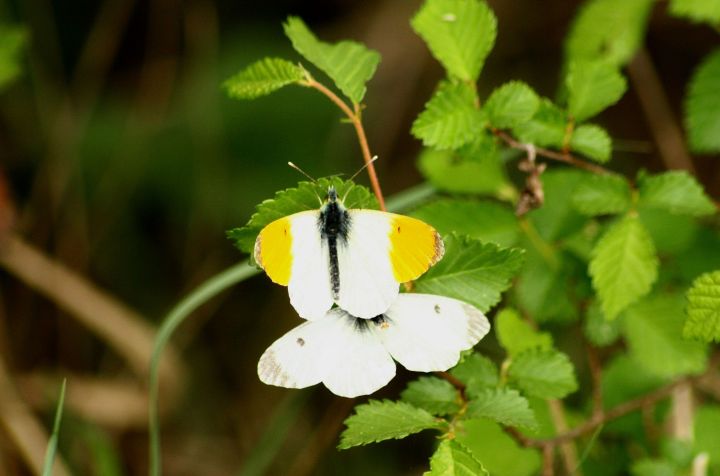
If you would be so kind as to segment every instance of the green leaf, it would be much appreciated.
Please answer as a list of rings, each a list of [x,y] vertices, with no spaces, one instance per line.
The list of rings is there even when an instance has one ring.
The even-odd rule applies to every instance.
[[[720,270],[704,274],[695,280],[687,294],[687,320],[684,325],[683,334],[686,338],[698,339],[707,342],[720,342]]]
[[[544,398],[563,398],[567,395],[577,390],[578,386],[575,376],[573,366],[567,355],[555,350],[530,349],[520,353],[513,358],[508,371],[509,381],[528,395]]]
[[[424,473],[424,476],[469,476],[490,475],[478,460],[464,447],[456,441],[447,439],[442,441],[431,458],[430,463],[431,470]]]
[[[0,24],[0,91],[8,85],[20,75],[21,71],[21,67],[20,63],[22,50],[26,44],[27,38],[27,32],[24,27]]]
[[[651,9],[655,2],[651,0],[589,0],[583,4],[572,25],[565,44],[566,57],[570,60],[583,59],[605,59],[621,66],[631,60],[644,37]]]
[[[345,449],[355,446],[391,439],[402,439],[411,434],[417,433],[426,429],[439,429],[445,424],[442,420],[434,417],[428,412],[404,402],[369,400],[367,404],[356,405],[354,414],[345,420],[346,428],[341,435],[338,449]]]
[[[366,84],[373,76],[380,61],[380,55],[376,51],[368,49],[362,44],[351,41],[342,41],[335,44],[331,44],[319,41],[299,17],[288,17],[284,25],[285,34],[291,41],[294,49],[309,61],[328,75],[345,95],[355,103],[361,103],[366,91]]]
[[[594,345],[600,347],[605,347],[614,343],[619,337],[621,332],[622,316],[620,316],[616,319],[610,320],[606,319],[602,313],[601,307],[597,301],[593,301],[588,308],[585,320],[584,328],[584,333],[587,339]]]
[[[632,476],[679,476],[685,473],[680,471],[671,463],[665,460],[646,458],[633,462],[631,469]]]
[[[541,147],[554,147],[559,148],[563,147],[565,138],[568,119],[565,112],[546,98],[542,98],[536,112],[529,121],[519,123],[513,127],[514,134],[521,142],[534,144]]]
[[[451,370],[451,374],[463,382],[466,386],[466,394],[472,398],[478,395],[478,393],[487,388],[494,388],[498,386],[499,380],[498,369],[494,362],[486,357],[475,352],[464,358],[460,363]]]
[[[256,211],[245,226],[228,231],[227,237],[234,241],[239,249],[245,252],[251,253],[258,234],[266,225],[279,218],[295,213],[307,210],[319,209],[321,203],[321,199],[327,196],[328,186],[333,185],[336,189],[339,197],[346,197],[344,203],[347,208],[366,208],[377,209],[378,205],[374,195],[365,187],[356,185],[352,182],[335,178],[322,178],[313,183],[309,182],[300,182],[297,187],[284,190],[277,192],[274,198],[263,201],[256,207]]]
[[[494,152],[479,156],[465,156],[465,147],[459,151],[438,151],[430,149],[425,149],[418,158],[418,167],[426,179],[435,187],[440,190],[459,193],[488,194],[497,194],[508,186],[504,170],[498,156]]]
[[[648,293],[657,278],[658,268],[658,261],[651,238],[636,216],[628,216],[611,226],[594,247],[589,269],[593,285],[601,300],[603,312],[608,319],[613,319],[629,305]]]
[[[575,151],[591,159],[601,163],[607,162],[611,158],[612,148],[612,141],[606,130],[594,124],[584,124],[575,129],[570,140],[570,146],[571,150]]]
[[[706,57],[695,71],[690,81],[684,104],[685,113],[684,117],[690,149],[696,153],[720,153],[720,49],[716,49]]]
[[[680,375],[701,373],[706,365],[707,348],[704,344],[683,339],[682,332],[684,317],[683,300],[677,296],[669,295],[660,295],[647,298],[627,309],[624,317],[623,332],[630,350],[630,355],[650,373],[662,378],[668,378]]]
[[[624,93],[627,87],[626,81],[615,64],[607,60],[575,60],[569,64],[567,77],[565,81],[568,92],[568,110],[577,122],[581,122],[597,114],[619,100]]]
[[[523,262],[523,251],[515,248],[501,248],[491,243],[483,243],[477,240],[452,234],[444,237],[445,249],[444,258],[415,282],[415,288],[417,292],[443,295],[465,301],[486,312],[500,300],[501,293],[509,287],[510,281],[517,273]]]
[[[570,199],[577,185],[590,175],[586,172],[573,169],[549,170],[541,176],[545,194],[545,202],[542,207],[531,211],[527,216],[543,239],[547,241],[553,241],[565,238],[581,230],[588,219],[575,210]]]
[[[688,19],[695,22],[704,22],[714,26],[720,24],[720,0],[671,0],[668,11],[671,15]]]
[[[554,259],[551,263],[532,246],[528,246],[526,262],[521,271],[515,290],[518,306],[531,315],[536,322],[571,322],[577,315],[575,302],[570,297],[575,297],[572,283],[575,279],[572,274],[572,264],[565,254],[560,251],[553,253]]]
[[[696,216],[710,215],[716,212],[716,207],[704,192],[702,187],[691,174],[685,171],[669,171],[658,175],[641,177],[639,185],[639,206],[663,209],[674,214]]]
[[[547,350],[552,349],[553,344],[551,334],[544,332],[540,332],[532,328],[527,322],[522,319],[516,311],[507,308],[500,311],[496,316],[495,323],[496,335],[501,345],[507,352],[512,357],[526,350],[536,348]]]
[[[709,456],[711,466],[715,468],[720,467],[720,406],[716,405],[704,405],[697,409],[694,416],[694,440],[696,453],[706,452]]]
[[[497,424],[485,419],[472,419],[464,422],[465,432],[457,435],[456,440],[465,446],[483,465],[493,476],[532,476],[539,472],[541,464],[540,454],[536,449],[523,448]]]
[[[304,78],[304,73],[302,68],[286,60],[277,58],[265,58],[252,64],[239,73],[231,77],[224,83],[224,87],[230,97],[238,99],[252,99],[269,94],[287,85],[301,82]]]
[[[512,210],[508,207],[497,202],[455,198],[442,198],[426,204],[415,210],[411,215],[430,224],[443,235],[454,232],[484,241],[489,241],[502,246],[510,246],[517,242],[519,231],[517,220]]]
[[[401,395],[402,400],[416,407],[426,410],[435,415],[442,415],[454,413],[459,410],[458,393],[457,389],[448,381],[435,377],[424,376],[414,381],[410,382]]]
[[[416,33],[426,42],[432,54],[443,66],[449,74],[465,81],[476,81],[486,58],[494,44],[497,31],[497,21],[492,11],[484,2],[476,0],[426,0],[422,7],[411,20],[411,24]]]
[[[423,141],[424,145],[434,147],[438,149],[456,149],[472,141],[474,137],[480,134],[484,126],[484,114],[474,105],[477,97],[473,89],[467,83],[454,83],[445,81],[440,83],[438,89],[412,125],[412,134]]]
[[[537,95],[529,86],[522,82],[518,81],[511,81],[494,90],[485,104],[484,109],[488,117],[490,124],[497,128],[508,128],[516,126],[531,119],[537,111],[540,105],[540,101]]]
[[[476,418],[481,417],[488,418],[504,425],[518,427],[533,429],[538,425],[533,412],[529,407],[527,399],[523,397],[515,390],[504,388],[487,388],[480,391],[470,402],[467,409],[467,416],[471,418]]]
[[[577,186],[573,192],[571,200],[574,208],[584,215],[593,216],[611,214],[618,214],[626,212],[630,208],[631,202],[631,192],[627,179],[621,176],[615,175],[591,175],[584,178]]]

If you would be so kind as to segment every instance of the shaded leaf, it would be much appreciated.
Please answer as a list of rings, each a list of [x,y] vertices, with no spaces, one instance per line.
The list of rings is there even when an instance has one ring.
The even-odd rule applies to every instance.
[[[0,90],[17,78],[21,72],[21,53],[27,41],[27,30],[23,27],[10,25],[0,23]]]
[[[544,240],[553,241],[564,238],[579,231],[587,221],[587,218],[580,214],[573,206],[571,198],[577,185],[591,175],[587,172],[571,169],[562,169],[558,170],[550,170],[540,176],[545,193],[545,204],[540,208],[532,211],[527,215],[534,227]]]
[[[697,153],[715,153],[720,152],[720,48],[716,50],[706,57],[694,72],[689,84],[684,105],[685,112],[684,119],[690,149]]]
[[[504,170],[497,154],[494,152],[479,156],[465,156],[466,151],[464,147],[459,151],[438,151],[430,149],[425,149],[418,158],[418,166],[424,177],[440,190],[459,193],[491,194],[495,195],[508,186]]]
[[[587,339],[594,345],[599,347],[603,347],[611,345],[619,338],[621,331],[622,319],[622,315],[616,319],[610,320],[606,319],[602,313],[601,307],[597,301],[593,301],[589,307],[585,318],[584,333]]]
[[[495,328],[497,337],[501,345],[507,352],[512,357],[526,350],[536,348],[548,350],[553,347],[552,336],[548,333],[535,330],[527,322],[522,319],[516,311],[506,308],[498,313],[495,320]]]
[[[616,175],[592,175],[584,178],[577,186],[573,192],[571,201],[574,208],[584,215],[593,216],[611,214],[619,214],[628,211],[631,204],[631,192],[628,182],[624,177]]]
[[[435,377],[424,376],[414,381],[410,382],[401,395],[402,400],[416,407],[421,408],[435,415],[441,415],[453,413],[459,411],[458,392],[452,384],[445,380]]]
[[[464,358],[460,363],[451,370],[451,374],[463,382],[466,386],[466,394],[473,399],[478,393],[487,388],[494,388],[498,386],[499,380],[498,369],[494,362],[488,358],[477,353],[472,353]]]

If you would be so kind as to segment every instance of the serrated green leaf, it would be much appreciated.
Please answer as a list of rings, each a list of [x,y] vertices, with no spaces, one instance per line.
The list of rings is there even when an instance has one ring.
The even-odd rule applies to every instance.
[[[577,185],[591,174],[586,172],[573,169],[548,170],[541,177],[545,193],[545,202],[543,206],[528,213],[527,217],[544,240],[553,241],[567,237],[579,231],[588,219],[575,210],[570,199]]]
[[[239,73],[225,81],[224,86],[229,96],[238,99],[252,99],[269,94],[287,85],[301,82],[304,78],[303,69],[287,60],[276,58],[265,58],[252,64]]]
[[[648,293],[657,278],[658,261],[651,238],[636,216],[628,216],[611,226],[594,247],[589,269],[593,285],[600,298],[604,315],[609,319],[613,319],[629,305]]]
[[[628,182],[624,177],[616,175],[593,175],[591,176],[586,176],[577,186],[574,190],[571,199],[573,207],[582,214],[589,216],[624,213],[630,208],[631,202],[631,192]]]
[[[536,322],[572,322],[577,316],[575,303],[569,297],[575,291],[570,284],[574,281],[571,264],[566,255],[560,252],[553,253],[556,261],[550,264],[547,257],[543,256],[534,248],[528,245],[526,263],[521,270],[515,290],[518,306],[531,315]]]
[[[331,44],[319,41],[299,17],[288,17],[284,25],[285,34],[291,41],[294,49],[309,61],[328,75],[345,95],[355,103],[360,103],[366,92],[366,84],[373,76],[380,61],[380,54],[359,43],[351,41],[342,41],[335,44]]]
[[[451,374],[466,385],[466,393],[470,398],[474,398],[481,391],[487,388],[494,388],[498,386],[499,378],[497,366],[488,358],[477,353],[473,353],[465,358],[456,366],[451,370]]]
[[[469,450],[456,441],[447,439],[442,441],[431,458],[430,463],[431,470],[424,473],[424,476],[469,476],[490,475],[478,460],[471,454]]]
[[[483,113],[475,106],[476,94],[472,88],[466,83],[455,83],[444,81],[439,86],[431,99],[426,103],[425,108],[413,123],[411,132],[416,137],[422,140],[424,145],[433,147],[437,149],[456,149],[471,142],[473,138],[481,133],[485,122]]]
[[[696,453],[706,452],[709,456],[711,466],[715,468],[720,467],[720,406],[716,405],[702,405],[694,414],[694,444]]]
[[[453,232],[486,241],[492,242],[502,246],[510,246],[517,242],[519,231],[517,220],[511,208],[496,202],[454,198],[442,198],[426,204],[415,210],[411,215],[432,225],[441,234],[448,234]]]
[[[608,346],[614,343],[620,336],[622,321],[622,315],[615,319],[611,320],[606,319],[602,313],[601,307],[597,301],[593,301],[588,308],[583,329],[586,337],[593,345],[600,347]]]
[[[445,424],[442,420],[434,417],[428,412],[404,402],[369,400],[367,404],[356,405],[354,414],[345,420],[346,428],[341,435],[338,449],[345,449],[355,446],[391,439],[401,439],[411,434],[417,433],[426,429],[439,429]]]
[[[687,338],[691,338],[709,342],[720,342],[720,270],[704,274],[695,280],[687,294],[687,318],[683,330],[683,335]]]
[[[414,381],[410,382],[401,395],[402,400],[418,408],[426,410],[432,414],[437,415],[444,415],[453,413],[458,411],[460,407],[459,402],[458,390],[448,381],[435,377],[424,376]]]
[[[471,452],[493,476],[531,476],[537,474],[540,469],[541,459],[539,452],[535,449],[523,448],[496,423],[485,419],[472,419],[464,422],[465,432],[457,435],[456,440],[468,448]]]
[[[619,100],[624,93],[627,87],[626,81],[615,64],[607,60],[591,60],[583,59],[570,62],[567,76],[565,81],[568,92],[568,110],[577,122],[581,122],[597,114]]]
[[[444,67],[449,74],[465,81],[476,81],[486,58],[494,44],[497,31],[497,21],[492,11],[482,0],[426,0],[422,7],[411,20],[411,24],[416,33],[426,42],[432,54]]]
[[[516,126],[531,119],[537,111],[540,105],[540,100],[536,93],[529,86],[522,82],[518,81],[511,81],[494,90],[486,102],[483,108],[487,115],[491,125],[497,128],[508,128]]]
[[[328,186],[333,185],[336,189],[339,197],[346,197],[344,203],[347,208],[365,208],[378,209],[378,204],[373,194],[365,187],[356,185],[352,182],[335,178],[322,178],[313,183],[309,182],[300,182],[297,187],[284,190],[277,192],[274,198],[263,201],[256,207],[256,211],[245,226],[228,231],[227,237],[234,241],[239,249],[245,252],[251,253],[258,234],[266,225],[279,218],[295,213],[319,208],[321,204],[320,199],[327,196]]]
[[[549,333],[537,331],[530,326],[527,322],[522,319],[516,311],[507,308],[500,311],[497,315],[495,321],[495,325],[496,335],[501,345],[507,352],[512,357],[528,349],[538,348],[547,350],[552,349],[553,344],[552,337]]]
[[[691,77],[684,104],[685,113],[684,118],[690,149],[696,153],[720,153],[720,49],[716,49],[702,61]]]
[[[570,60],[581,59],[605,59],[619,65],[625,64],[634,56],[635,52],[643,40],[651,9],[654,4],[654,0],[591,0],[584,3],[575,18],[572,25],[565,44],[566,57]]]
[[[529,349],[513,357],[508,371],[508,375],[511,383],[522,390],[525,394],[543,398],[563,398],[567,395],[577,390],[578,386],[575,376],[573,365],[567,355],[555,350]]]
[[[529,407],[527,399],[523,397],[515,390],[504,388],[487,388],[482,390],[469,402],[466,415],[470,418],[477,418],[481,417],[488,418],[503,425],[533,429],[537,426],[537,422],[534,413]]]
[[[445,251],[444,258],[415,282],[415,291],[424,293],[437,294],[463,300],[486,312],[500,300],[501,293],[509,287],[511,281],[523,263],[523,251],[515,248],[501,248],[491,243],[483,243],[477,240],[452,234],[444,237]]]
[[[570,149],[581,154],[600,163],[604,163],[610,160],[612,152],[612,141],[606,130],[594,124],[584,124],[576,128],[573,132],[570,142]]]
[[[486,155],[476,156],[465,156],[467,146],[458,151],[440,151],[429,149],[423,150],[418,159],[418,167],[425,178],[435,187],[440,190],[459,193],[490,194],[494,195],[507,186],[507,179],[498,155],[494,152]]]
[[[684,318],[683,301],[679,296],[667,295],[660,295],[647,298],[628,308],[624,315],[623,330],[632,358],[642,365],[647,372],[662,378],[668,378],[680,375],[701,373],[706,365],[707,348],[704,344],[683,339],[682,332]]]
[[[716,212],[716,208],[695,178],[685,171],[669,171],[658,175],[641,177],[639,185],[639,205],[643,207],[663,209],[674,214],[697,216],[708,215]]]
[[[714,26],[720,24],[720,0],[671,0],[668,10],[669,13],[674,16],[686,18],[692,21],[699,22],[704,22]]]
[[[568,119],[565,112],[546,98],[541,98],[537,111],[530,120],[518,124],[513,127],[514,134],[521,142],[534,144],[543,147],[554,147],[559,148],[563,147],[565,138]]]
[[[19,76],[21,72],[20,58],[21,52],[27,40],[27,30],[23,27],[4,24],[0,24],[0,90],[1,90]]]

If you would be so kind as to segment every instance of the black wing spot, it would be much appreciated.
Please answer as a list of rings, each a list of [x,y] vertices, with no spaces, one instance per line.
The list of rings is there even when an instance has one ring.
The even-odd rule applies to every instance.
[[[438,305],[440,304],[436,304],[435,303],[434,310],[436,314],[440,314],[441,310],[440,306]]]
[[[304,339],[299,337],[296,341],[298,345],[302,347],[303,346],[305,345],[305,341]]]
[[[399,225],[397,228],[397,232],[400,233],[401,229]]]

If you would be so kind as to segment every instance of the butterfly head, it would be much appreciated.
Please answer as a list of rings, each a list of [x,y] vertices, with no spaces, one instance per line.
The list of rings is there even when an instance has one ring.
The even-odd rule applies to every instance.
[[[337,202],[338,200],[337,192],[334,186],[332,184],[328,189],[326,202],[331,203]]]

